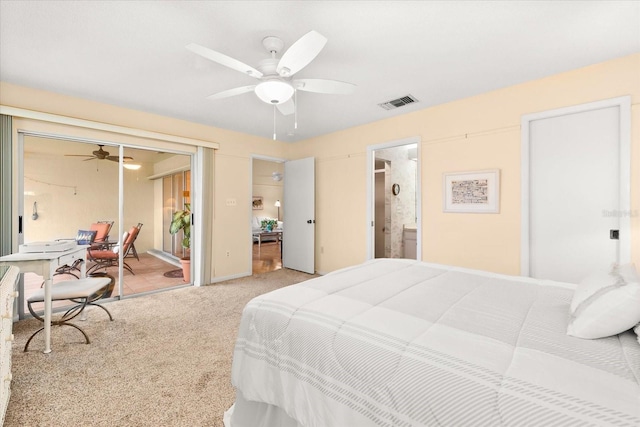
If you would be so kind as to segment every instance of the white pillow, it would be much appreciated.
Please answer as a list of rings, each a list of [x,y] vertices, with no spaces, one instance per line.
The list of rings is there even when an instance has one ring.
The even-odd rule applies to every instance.
[[[630,329],[640,321],[640,281],[633,264],[619,266],[615,265],[608,273],[601,272],[595,273],[583,279],[575,290],[571,305],[571,312],[572,316],[566,334],[581,338],[594,339],[618,334]]]

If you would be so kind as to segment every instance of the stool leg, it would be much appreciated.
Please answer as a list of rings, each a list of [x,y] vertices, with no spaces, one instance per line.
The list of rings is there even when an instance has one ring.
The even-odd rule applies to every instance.
[[[82,333],[85,339],[86,344],[90,344],[89,336],[85,333],[83,329],[74,324],[67,322],[76,317],[82,313],[88,304],[88,298],[84,298],[79,306],[72,307],[64,314],[60,320],[52,321],[52,325],[58,326],[62,326],[64,325],[73,327]],[[44,326],[31,335],[25,345],[24,352],[27,352],[30,343],[37,334],[44,330]],[[45,320],[34,311],[30,302],[27,302],[28,309],[33,317],[43,322]],[[95,304],[104,309],[109,315],[112,321],[111,314],[105,308],[97,304]],[[73,299],[70,300],[75,302]]]
[[[71,323],[63,322],[64,323],[60,323],[60,326],[64,325],[73,327],[74,328],[75,328],[83,334],[85,338],[86,342],[86,344],[90,344],[90,340],[88,336],[84,331],[84,330],[79,327],[76,325]]]
[[[87,305],[95,306],[100,308],[104,310],[108,315],[110,319],[110,321],[113,321],[113,318],[109,310],[103,306],[99,304],[93,303],[88,303]]]
[[[33,338],[40,332],[44,330],[44,327],[42,327],[34,333],[33,333],[26,343],[26,344],[23,351],[27,353],[28,347]]]

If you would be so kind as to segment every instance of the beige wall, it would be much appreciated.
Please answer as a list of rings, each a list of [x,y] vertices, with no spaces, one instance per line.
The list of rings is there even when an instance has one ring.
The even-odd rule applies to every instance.
[[[565,73],[445,104],[305,141],[290,147],[289,158],[317,157],[317,270],[325,272],[366,260],[366,146],[417,136],[422,138],[422,235],[423,260],[519,275],[520,254],[520,119],[526,114],[626,95],[632,96],[632,212],[640,212],[640,53]],[[501,201],[499,214],[446,214],[442,212],[442,172],[490,169],[501,169]],[[640,214],[632,218],[632,259],[640,266]]]
[[[250,230],[252,184],[249,180],[252,155],[291,159],[316,156],[316,245],[316,269],[325,273],[366,259],[366,146],[417,136],[422,138],[423,260],[514,274],[519,274],[520,247],[520,118],[525,114],[625,95],[632,95],[632,210],[640,212],[640,113],[640,53],[584,68],[354,128],[294,144],[286,144],[217,128],[7,84],[0,82],[0,104],[220,143],[215,157],[213,259],[216,277],[237,276],[250,273]],[[443,172],[492,168],[501,169],[501,213],[496,215],[442,214],[441,176]],[[634,216],[632,259],[640,266],[640,217]],[[13,128],[41,127],[49,130],[50,126],[18,119]],[[237,200],[235,206],[226,204],[227,199]],[[81,134],[93,133],[82,129]]]

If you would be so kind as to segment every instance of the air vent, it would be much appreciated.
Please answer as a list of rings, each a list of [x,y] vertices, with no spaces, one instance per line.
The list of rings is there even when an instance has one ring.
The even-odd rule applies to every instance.
[[[384,103],[377,104],[384,109],[389,110],[398,108],[411,103],[420,102],[416,98],[411,95],[407,95]]]

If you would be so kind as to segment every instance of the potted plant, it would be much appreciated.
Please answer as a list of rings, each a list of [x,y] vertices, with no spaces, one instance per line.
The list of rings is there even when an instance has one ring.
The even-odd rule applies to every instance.
[[[190,234],[191,218],[190,203],[184,203],[184,210],[179,210],[174,213],[170,226],[170,234],[175,234],[182,230],[183,232],[182,247],[186,249],[187,255],[180,260],[182,265],[183,273],[183,278],[185,282],[190,282]]]

